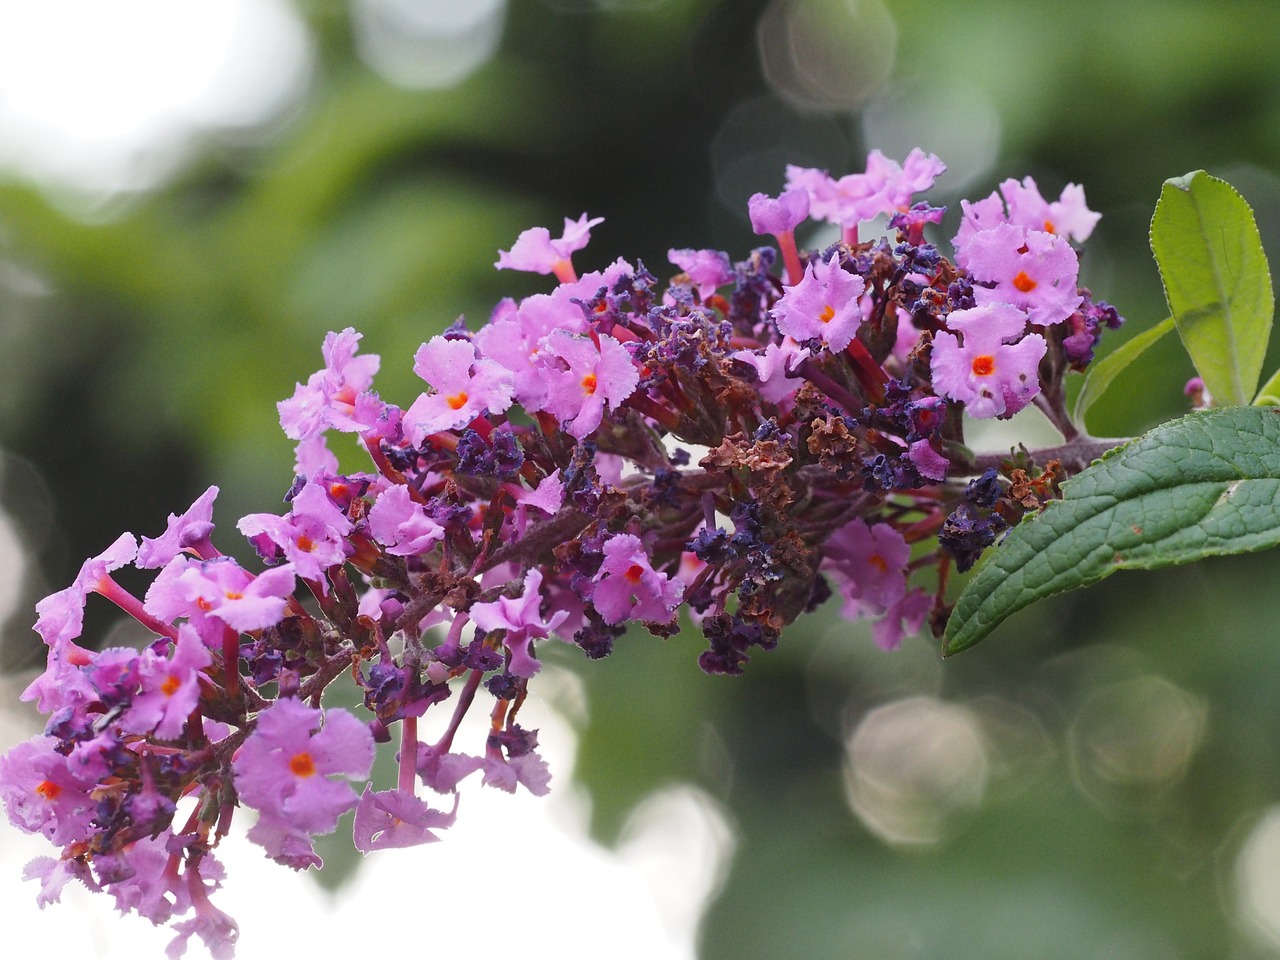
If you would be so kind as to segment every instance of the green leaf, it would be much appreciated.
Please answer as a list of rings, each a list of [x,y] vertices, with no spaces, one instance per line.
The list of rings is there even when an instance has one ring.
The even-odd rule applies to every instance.
[[[1260,390],[1253,402],[1254,405],[1268,405],[1275,406],[1280,405],[1280,369],[1278,369]]]
[[[1103,394],[1120,373],[1142,354],[1175,327],[1174,317],[1168,317],[1155,326],[1132,337],[1106,356],[1091,364],[1074,406],[1073,419],[1077,424],[1083,424],[1086,412]]]
[[[1200,170],[1165,182],[1152,220],[1150,240],[1178,332],[1196,369],[1213,398],[1225,405],[1249,404],[1259,379],[1274,312],[1273,284],[1255,220],[1247,203],[1231,185]]]
[[[1063,497],[1016,526],[975,574],[959,597],[945,632],[943,655],[950,655],[978,643],[1009,615],[1041,598],[1094,583],[1121,569],[1150,569],[1192,562],[1206,557],[1255,551],[1280,544],[1280,409],[1273,407],[1233,407],[1198,412],[1162,425],[1137,440],[1111,452],[1063,485]]]

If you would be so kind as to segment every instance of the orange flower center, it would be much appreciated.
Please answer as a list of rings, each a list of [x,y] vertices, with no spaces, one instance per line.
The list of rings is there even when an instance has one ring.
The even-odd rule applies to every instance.
[[[818,316],[818,319],[825,324],[830,322],[834,317],[835,313],[834,308],[829,304],[824,306]]]
[[[48,780],[43,780],[33,790],[44,799],[48,801],[54,800],[62,792],[62,788],[58,785]]]
[[[305,752],[301,752],[292,757],[289,763],[289,769],[296,776],[300,778],[310,777],[316,773],[316,768],[313,759],[309,753]]]
[[[624,572],[624,577],[631,582],[638,582],[641,578],[644,572],[644,568],[638,564],[633,564]]]
[[[224,593],[227,600],[238,600],[243,598],[243,593],[235,590],[229,590]]]
[[[995,361],[993,356],[989,355],[979,355],[972,360],[972,370],[975,375],[984,377],[989,376],[995,371]]]
[[[313,551],[315,546],[314,542],[307,534],[302,534],[297,537],[296,542],[297,547],[301,550],[308,553]]]
[[[459,410],[468,402],[468,394],[463,390],[458,393],[447,397],[447,402],[450,408],[454,410]]]
[[[887,572],[888,566],[884,558],[877,554],[872,554],[868,559],[868,563],[876,569],[881,574]]]
[[[181,684],[180,680],[175,675],[168,675],[162,683],[160,689],[165,696],[170,697],[180,688]]]
[[[1050,220],[1046,219],[1043,226],[1045,232],[1052,233],[1056,233],[1056,229],[1054,223]]]
[[[1024,272],[1019,272],[1012,280],[1013,286],[1019,291],[1023,293],[1028,293],[1036,288],[1037,282]]]
[[[581,381],[582,388],[585,394],[589,395],[593,395],[597,388],[598,383],[597,376],[593,373],[588,373]]]

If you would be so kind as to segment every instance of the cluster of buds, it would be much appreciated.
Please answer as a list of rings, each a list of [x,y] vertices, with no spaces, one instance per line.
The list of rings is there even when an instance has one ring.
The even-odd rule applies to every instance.
[[[1102,329],[1120,324],[1116,311],[1077,286],[1077,250],[1097,220],[1074,185],[1047,203],[1029,178],[964,207],[950,260],[923,234],[945,211],[913,200],[945,167],[916,150],[900,165],[872,152],[865,172],[835,179],[823,171],[790,167],[784,192],[749,202],[755,232],[776,237],[783,265],[768,246],[737,262],[718,250],[671,250],[678,273],[663,287],[646,268],[621,260],[580,276],[571,263],[599,219],[566,220],[562,236],[534,227],[500,255],[497,267],[555,275],[554,290],[500,303],[478,331],[458,324],[420,346],[412,367],[427,387],[403,410],[370,389],[379,358],[360,354],[352,328],[325,337],[322,368],[278,406],[283,430],[298,446],[284,514],[249,514],[237,526],[264,564],[256,574],[213,545],[213,487],[155,538],[124,536],[84,565],[73,585],[39,603],[36,629],[48,647],[48,668],[23,693],[49,718],[44,733],[0,757],[0,793],[13,824],[46,835],[62,852],[28,865],[46,904],[73,878],[177,933],[172,956],[196,933],[216,956],[230,955],[237,928],[208,898],[223,876],[215,851],[242,806],[255,811],[248,834],[272,859],[296,869],[320,865],[312,842],[354,808],[354,844],[363,852],[431,841],[455,819],[458,783],[474,775],[487,785],[544,794],[551,776],[519,714],[547,644],[576,645],[589,659],[605,656],[633,622],[662,637],[681,629],[681,611],[707,637],[701,669],[736,675],[755,651],[773,648],[785,626],[838,593],[845,617],[871,620],[874,642],[891,649],[928,622],[936,633],[946,621],[948,572],[967,569],[1006,526],[1057,493],[1057,483],[1091,456],[1063,409],[1063,376],[1088,364]],[[1035,403],[1065,435],[1056,450],[985,460],[965,448],[962,417],[1004,418]],[[148,646],[95,651],[77,643],[89,594],[104,596],[151,632]],[[355,434],[373,463],[367,472],[343,473],[325,441],[331,431]],[[343,675],[355,678],[368,715],[320,706],[323,690]],[[483,689],[491,720],[483,744],[455,744],[455,735]],[[399,743],[396,783],[365,786],[379,742]],[[810,219],[838,224],[840,241],[802,253],[794,231]],[[141,599],[119,586],[112,573],[127,565],[158,572]],[[890,235],[859,241],[859,223],[886,216]],[[420,736],[419,720],[439,703],[439,735]]]

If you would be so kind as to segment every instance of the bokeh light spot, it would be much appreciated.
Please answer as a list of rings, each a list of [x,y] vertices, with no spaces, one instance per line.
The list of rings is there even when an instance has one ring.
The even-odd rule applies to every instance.
[[[989,769],[984,738],[977,720],[963,707],[920,695],[896,701],[867,712],[846,744],[846,796],[853,811],[869,830],[890,844],[914,845],[935,843],[948,837],[962,816],[979,807],[987,784]]]
[[[759,21],[757,32],[759,52],[763,73],[772,90],[796,108],[823,111],[846,112],[858,109],[886,82],[894,64],[897,30],[891,15],[880,0],[774,0]]]
[[[496,52],[501,38],[507,5],[505,0],[471,0],[464,4],[451,0],[352,0],[351,11],[357,49],[362,60],[385,80],[398,86],[414,89],[446,88],[460,83],[491,59]]]

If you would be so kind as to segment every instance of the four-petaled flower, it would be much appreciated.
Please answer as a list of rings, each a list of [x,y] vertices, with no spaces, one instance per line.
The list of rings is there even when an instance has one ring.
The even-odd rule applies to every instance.
[[[579,439],[585,438],[601,424],[606,405],[612,410],[630,397],[638,385],[639,375],[627,349],[614,338],[606,335],[587,337],[556,331],[547,337],[545,351],[548,358],[546,373],[548,395],[544,407],[561,420],[570,434]]]
[[[259,715],[256,725],[232,763],[236,789],[241,802],[258,810],[259,819],[247,836],[264,847],[272,858],[295,868],[321,865],[311,843],[311,837],[333,831],[341,814],[355,807],[358,799],[353,789],[337,777],[359,780],[368,776],[374,757],[374,742],[366,725],[344,710],[334,708],[324,712],[290,697],[278,700]]]
[[[512,404],[514,388],[512,373],[493,360],[478,358],[474,345],[470,341],[436,336],[420,347],[415,356],[414,372],[434,388],[434,392],[422,394],[404,413],[403,421],[406,435],[412,444],[420,445],[427,435],[441,431],[459,429],[485,413],[502,413]]]
[[[1037,367],[1047,350],[1047,341],[1039,334],[1024,334],[1027,322],[1026,314],[1010,304],[998,303],[952,312],[946,319],[948,330],[937,333],[933,344],[931,364],[934,387],[942,395],[966,404],[966,412],[974,418],[1009,417],[1025,406],[1040,390]]]
[[[865,282],[861,276],[846,270],[839,264],[839,255],[833,253],[829,260],[808,264],[800,282],[788,288],[771,313],[780,333],[801,342],[817,338],[833,352],[841,351],[849,345],[863,319],[859,299],[865,291]]]

